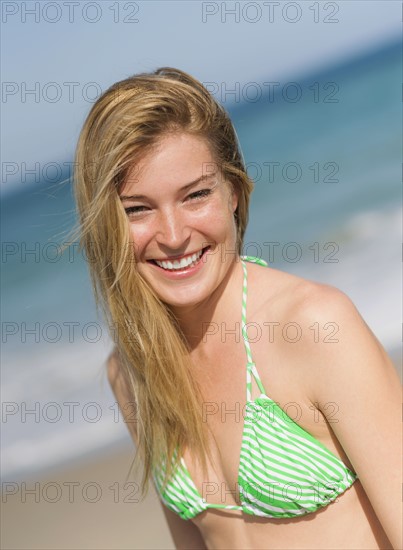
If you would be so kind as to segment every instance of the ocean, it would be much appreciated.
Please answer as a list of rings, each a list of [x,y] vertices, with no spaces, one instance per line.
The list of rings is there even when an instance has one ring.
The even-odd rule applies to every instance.
[[[249,174],[255,181],[243,253],[264,258],[273,267],[339,288],[350,297],[371,329],[389,353],[396,356],[401,340],[401,45],[400,41],[323,71],[271,85],[253,85],[239,90],[239,102],[226,103],[222,88],[217,97],[229,111],[236,128]],[[57,177],[49,176],[38,182],[29,181],[15,190],[3,189],[1,209],[2,248],[1,306],[2,328],[1,366],[2,410],[2,446],[1,481],[28,480],[66,464],[129,445],[128,433],[106,379],[105,361],[113,344],[103,321],[97,314],[90,284],[86,259],[74,247],[62,255],[59,250],[76,219],[68,168],[73,159],[61,159],[67,169]]]

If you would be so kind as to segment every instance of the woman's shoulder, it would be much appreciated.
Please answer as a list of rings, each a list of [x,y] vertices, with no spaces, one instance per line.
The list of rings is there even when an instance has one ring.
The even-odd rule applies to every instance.
[[[381,343],[366,322],[349,296],[338,287],[310,280],[272,268],[263,269],[256,265],[255,276],[260,287],[261,304],[259,307],[261,319],[278,322],[281,336],[278,341],[282,350],[291,364],[297,365],[303,373],[316,383],[323,382],[324,388],[331,380],[335,383],[338,378],[344,383],[353,372],[370,377],[381,371],[387,372],[391,376],[391,361]]]
[[[106,372],[109,384],[114,392],[118,391],[120,395],[124,390],[123,372],[121,368],[121,362],[118,347],[115,345],[111,351],[106,361]]]
[[[289,378],[298,380],[305,388],[309,388],[309,397],[315,402],[343,402],[343,396],[346,389],[352,382],[356,388],[364,378],[368,384],[390,386],[396,383],[396,371],[391,360],[379,340],[368,325],[349,296],[337,287],[290,274],[277,269],[255,266],[252,278],[259,284],[259,292],[255,293],[255,304],[260,322],[270,324],[272,340],[267,351],[278,359]]]
[[[274,312],[283,318],[291,319],[305,317],[312,318],[312,316],[319,318],[323,316],[336,315],[340,318],[344,316],[350,316],[358,313],[352,301],[347,294],[340,289],[332,285],[312,280],[271,267],[262,267],[258,265],[251,265],[250,270],[251,286],[259,289],[258,293],[260,305],[267,312]]]
[[[359,353],[365,358],[372,350],[383,348],[348,295],[335,286],[308,279],[273,268],[254,266],[254,271],[251,277],[259,291],[254,292],[254,304],[252,304],[252,314],[270,334],[275,348],[288,365],[293,366],[305,376],[309,377],[309,372],[315,379],[323,364],[338,365],[342,362],[347,365],[346,356]]]
[[[106,360],[106,371],[109,384],[116,399],[125,422],[128,424],[128,428],[134,442],[136,445],[138,436],[137,432],[136,419],[133,413],[136,411],[137,407],[133,396],[131,396],[128,390],[121,365],[121,361],[118,348],[115,346]]]

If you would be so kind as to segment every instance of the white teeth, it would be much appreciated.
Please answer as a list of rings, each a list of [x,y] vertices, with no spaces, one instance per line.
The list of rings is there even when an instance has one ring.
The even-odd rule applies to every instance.
[[[199,259],[202,254],[203,249],[192,255],[186,257],[179,260],[174,260],[173,262],[169,261],[159,261],[155,260],[158,266],[168,270],[175,270],[182,269],[191,265]]]

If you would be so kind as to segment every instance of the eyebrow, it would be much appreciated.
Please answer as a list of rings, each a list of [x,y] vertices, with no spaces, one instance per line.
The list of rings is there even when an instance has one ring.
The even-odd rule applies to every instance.
[[[212,173],[207,175],[203,175],[195,180],[185,185],[178,190],[180,191],[185,191],[199,183],[204,180],[208,180],[215,176],[217,172]],[[134,200],[144,200],[148,198],[144,195],[140,195],[138,194],[136,195],[121,195],[120,198],[121,201]]]

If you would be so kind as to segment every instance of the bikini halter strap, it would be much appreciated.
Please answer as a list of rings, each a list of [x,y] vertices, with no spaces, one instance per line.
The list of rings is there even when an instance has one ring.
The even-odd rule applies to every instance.
[[[250,344],[248,339],[247,330],[246,312],[247,302],[247,269],[245,261],[256,263],[267,267],[268,264],[264,260],[250,256],[241,256],[241,260],[244,274],[242,297],[242,316],[241,322],[242,328],[242,332],[247,358],[247,368],[246,377],[247,375],[246,391],[247,401],[251,401],[252,389],[252,375],[253,375],[259,388],[262,393],[266,393],[264,387],[261,381],[254,362],[252,356]]]

